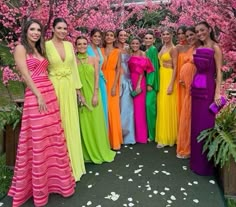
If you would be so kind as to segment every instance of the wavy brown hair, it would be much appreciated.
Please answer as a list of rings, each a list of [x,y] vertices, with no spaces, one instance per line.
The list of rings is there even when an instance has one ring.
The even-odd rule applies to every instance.
[[[29,43],[27,39],[27,33],[30,26],[34,23],[38,24],[39,25],[41,30],[41,34],[40,39],[36,42],[35,46],[40,55],[43,55],[41,56],[45,57],[45,49],[44,32],[44,28],[40,22],[36,19],[29,19],[31,20],[27,20],[22,27],[21,40],[21,44],[25,47],[27,54],[32,54],[34,53],[34,49]]]

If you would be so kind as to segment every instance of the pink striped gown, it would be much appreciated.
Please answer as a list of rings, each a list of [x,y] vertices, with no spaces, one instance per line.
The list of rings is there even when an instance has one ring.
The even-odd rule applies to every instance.
[[[47,71],[48,62],[46,59],[40,60],[30,55],[27,59],[27,65],[35,84],[42,94],[47,105],[48,112],[40,114],[38,110],[38,105],[36,97],[30,89],[26,88],[21,128],[19,139],[14,175],[8,195],[13,197],[13,207],[17,207],[20,206],[32,196],[34,201],[35,206],[44,206],[48,201],[49,193],[58,193],[65,197],[70,196],[74,193],[75,182],[73,177],[65,141],[64,133],[61,124],[60,114],[56,96],[52,84],[48,78]]]

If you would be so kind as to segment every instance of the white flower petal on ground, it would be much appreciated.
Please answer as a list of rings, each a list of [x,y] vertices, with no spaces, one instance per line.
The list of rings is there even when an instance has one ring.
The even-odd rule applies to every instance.
[[[192,186],[192,183],[188,182],[188,185],[191,186]]]
[[[171,189],[167,187],[164,188],[165,191],[169,191]]]
[[[129,146],[126,145],[123,147],[127,148]]]
[[[123,176],[122,176],[117,177],[121,180],[122,178],[123,180]]]
[[[121,152],[119,151],[115,152],[118,154],[121,154]]]
[[[155,190],[154,189],[153,194],[158,194],[158,192],[159,191]]]
[[[109,195],[103,198],[108,199],[110,200],[111,199],[111,195]]]
[[[93,204],[91,203],[93,202],[89,201],[87,202],[87,206],[89,206]]]
[[[130,147],[128,148],[132,150],[133,148],[134,147]]]
[[[133,207],[135,205],[133,203],[129,203],[128,205],[129,207]]]
[[[140,155],[141,154],[137,152],[136,155]]]
[[[141,168],[144,166],[142,165],[137,166],[140,168]]]
[[[215,184],[215,181],[214,180],[210,180],[209,183],[214,184]]]
[[[127,204],[123,204],[124,207],[125,207],[129,206]]]
[[[184,191],[185,191],[185,188],[180,187],[182,188],[179,190]]]
[[[147,191],[151,191],[151,187],[149,187],[148,186]]]
[[[96,207],[103,207],[101,205],[97,205]]]
[[[171,200],[167,200],[167,201],[170,205],[172,202]]]
[[[112,172],[112,169],[109,169],[108,172]]]
[[[193,199],[193,202],[198,203],[199,203],[199,200],[197,199]]]
[[[172,173],[167,172],[164,174],[169,175]]]
[[[0,206],[3,206],[5,204],[1,202],[0,201]]]
[[[186,196],[188,195],[186,192],[182,193]]]
[[[128,182],[133,182],[133,180],[134,179],[130,178],[129,177]]]
[[[176,197],[173,195],[171,195],[170,199],[171,197],[171,200],[176,200]]]
[[[153,198],[152,197],[151,193],[150,195],[148,195],[149,198]]]
[[[194,181],[193,184],[197,185],[198,183],[198,181]]]
[[[141,186],[138,186],[138,188],[141,188]]]
[[[142,171],[142,169],[138,169],[133,172],[136,174]]]
[[[187,166],[182,166],[183,170],[187,170]]]
[[[138,176],[143,176],[140,174],[138,174]]]
[[[167,206],[166,204],[166,207],[170,207],[172,206],[168,204]]]
[[[186,200],[185,196],[183,199],[184,200]]]
[[[163,162],[162,166],[164,167],[165,165]]]
[[[165,195],[165,192],[160,192],[161,195]]]
[[[89,174],[92,174],[94,172],[90,171],[89,170]]]
[[[168,153],[168,150],[165,150],[164,153]]]
[[[128,169],[129,165],[129,164],[127,164],[126,166]]]
[[[92,187],[91,183],[89,186],[88,184],[88,188],[92,188]]]
[[[95,176],[98,176],[100,174],[97,172],[96,171]]]
[[[130,202],[134,201],[133,200],[133,198],[129,197],[128,200]]]

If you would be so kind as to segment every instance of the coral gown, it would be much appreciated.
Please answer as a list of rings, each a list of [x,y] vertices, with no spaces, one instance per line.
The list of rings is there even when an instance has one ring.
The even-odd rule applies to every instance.
[[[47,71],[48,62],[46,59],[40,60],[30,55],[27,61],[28,70],[31,72],[31,76],[36,86],[43,96],[46,103],[48,112],[46,113],[39,113],[37,98],[29,88],[26,88],[23,111],[21,127],[20,133],[13,179],[8,195],[13,197],[13,202],[12,206],[16,207],[20,206],[31,197],[33,196],[35,206],[42,206],[47,205],[49,193],[58,193],[65,197],[70,196],[74,193],[75,183],[72,172],[63,131],[61,124],[60,114],[57,100],[53,86],[51,82],[48,78]]]
[[[148,136],[148,132],[146,114],[146,82],[145,73],[149,74],[150,73],[154,72],[154,70],[153,66],[151,62],[148,58],[144,57],[137,56],[133,56],[129,59],[128,64],[130,71],[131,78],[133,90],[135,90],[137,85],[138,80],[141,74],[143,75],[141,82],[141,86],[142,92],[133,98],[134,106],[134,114],[135,132],[135,136],[136,142],[141,143],[146,143],[147,141]]]
[[[130,77],[130,72],[128,66],[128,61],[130,57],[129,54],[121,54],[121,66],[123,70],[123,72],[121,77],[120,92],[120,102],[121,118],[122,130],[123,140],[124,144],[134,144],[135,142],[134,118],[133,100],[130,94],[132,90],[132,85]]]
[[[65,60],[63,61],[60,56],[52,41],[46,41],[46,53],[50,64],[48,68],[49,72],[49,77],[52,82],[54,86],[59,103],[62,122],[65,133],[66,140],[72,167],[74,176],[76,181],[79,181],[81,176],[85,173],[85,169],[83,155],[82,151],[80,130],[76,90],[82,87],[79,76],[75,57],[72,44],[69,42],[64,41],[65,56]]]
[[[94,70],[93,66],[87,63],[81,63],[78,67],[78,69],[83,86],[81,92],[90,108],[90,109],[84,106],[79,106],[80,123],[82,139],[83,154],[86,162],[92,162],[96,164],[100,164],[103,162],[109,162],[113,161],[116,153],[110,149],[110,146],[107,129],[103,112],[100,89],[98,92],[98,105],[95,107],[92,106],[92,99],[94,91]]]
[[[182,108],[179,119],[179,127],[177,139],[177,155],[183,156],[186,157],[190,156],[190,150],[191,128],[191,97],[190,95],[191,91],[191,86],[194,74],[195,74],[196,68],[193,62],[193,48],[190,48],[185,54],[184,59],[184,63],[180,71],[180,80],[183,81],[184,85],[178,83],[180,88],[181,88],[182,98],[181,102],[182,104]]]
[[[119,49],[113,49],[110,53],[108,57],[105,57],[105,51],[103,47],[101,50],[104,57],[104,62],[102,66],[102,70],[107,81],[106,87],[107,85],[108,106],[108,114],[109,132],[109,136],[111,148],[115,150],[119,150],[123,142],[122,135],[121,121],[120,112],[120,105],[119,98],[120,90],[120,86],[119,81],[116,90],[116,94],[115,96],[111,96],[111,90],[115,79],[116,73],[116,68],[118,64],[119,55],[120,53]]]
[[[173,90],[172,94],[168,95],[167,94],[167,90],[172,76],[173,70],[173,68],[165,67],[162,64],[171,60],[171,57],[169,52],[165,52],[159,57],[160,63],[160,87],[157,99],[157,105],[158,111],[156,125],[156,142],[161,145],[167,145],[171,146],[175,144],[176,143],[177,133],[177,112],[176,87],[176,83],[174,83]]]

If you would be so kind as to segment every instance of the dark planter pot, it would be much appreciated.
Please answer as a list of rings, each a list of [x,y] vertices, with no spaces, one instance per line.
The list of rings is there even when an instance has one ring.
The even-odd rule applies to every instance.
[[[236,198],[236,163],[233,158],[231,158],[229,163],[230,164],[223,167],[224,168],[219,168],[219,176],[220,182],[222,186],[224,193],[225,197],[232,198]]]
[[[8,125],[6,126],[5,131],[5,141],[6,159],[6,165],[12,168],[15,166],[16,155],[18,143],[19,136],[20,130],[20,124],[18,124],[14,130],[13,127],[14,126]]]

